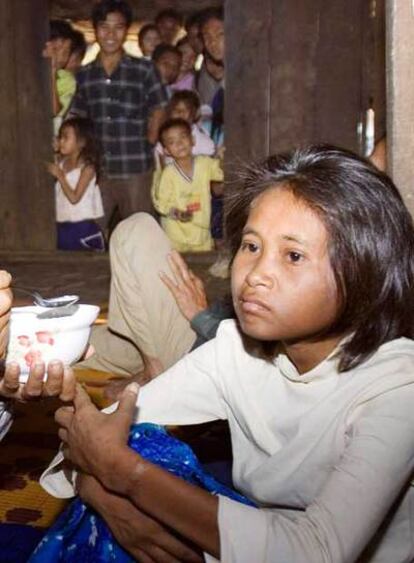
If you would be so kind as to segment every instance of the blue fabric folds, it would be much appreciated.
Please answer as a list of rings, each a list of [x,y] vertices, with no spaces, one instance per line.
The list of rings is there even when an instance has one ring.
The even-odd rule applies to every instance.
[[[104,521],[98,514],[79,499],[75,499],[61,515],[47,533],[30,558],[29,563],[61,562],[70,563],[106,563],[114,561],[118,563],[131,563],[135,560],[118,544]],[[145,423],[132,426],[129,437],[129,446],[143,457],[181,478],[214,494],[219,494],[248,505],[254,506],[252,502],[235,491],[221,484],[204,470],[192,450],[188,445],[169,435],[163,427],[157,425]]]

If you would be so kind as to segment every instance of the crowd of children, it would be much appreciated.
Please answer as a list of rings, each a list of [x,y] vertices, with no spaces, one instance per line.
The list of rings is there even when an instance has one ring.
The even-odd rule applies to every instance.
[[[221,198],[223,174],[218,155],[222,155],[222,138],[217,145],[218,136],[213,141],[213,100],[221,86],[221,77],[218,81],[213,71],[206,89],[205,72],[214,61],[206,54],[200,32],[200,23],[209,10],[191,15],[183,26],[183,18],[174,10],[168,9],[159,13],[154,22],[148,22],[140,27],[137,39],[142,57],[153,62],[163,85],[168,101],[165,113],[165,121],[154,149],[154,173],[151,191],[155,213],[171,239],[174,247],[183,252],[211,250],[215,247],[211,232],[212,218],[212,198]],[[64,74],[71,73],[72,79],[63,105],[59,99],[59,75],[52,74],[56,85],[55,104],[59,119],[57,126],[64,119],[62,126],[55,131],[56,162],[48,165],[49,171],[55,178],[58,249],[105,249],[104,234],[98,223],[103,211],[97,180],[99,176],[99,145],[93,137],[93,124],[86,118],[73,118],[68,100],[74,94],[73,77],[80,56],[85,55],[85,43],[81,41],[81,33],[70,28],[69,23],[53,21],[51,25],[51,37],[44,54],[57,61]],[[59,39],[67,40],[65,53],[60,47]],[[219,217],[214,219],[215,223],[223,221],[219,210]]]

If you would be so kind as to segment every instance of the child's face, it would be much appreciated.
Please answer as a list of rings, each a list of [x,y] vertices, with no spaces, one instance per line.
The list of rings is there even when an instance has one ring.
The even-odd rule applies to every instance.
[[[97,41],[102,51],[105,55],[112,55],[122,51],[124,41],[125,41],[127,33],[127,26],[123,15],[119,12],[113,12],[108,14],[105,20],[98,23],[95,32]]]
[[[162,42],[173,45],[180,29],[180,25],[178,21],[175,20],[175,18],[168,17],[164,17],[159,21],[157,25],[160,35]]]
[[[191,25],[187,30],[187,36],[190,43],[193,49],[196,53],[197,55],[201,53],[203,49],[203,42],[200,36],[200,32],[199,25],[195,23],[195,24]]]
[[[165,84],[171,84],[175,82],[178,76],[180,69],[181,62],[181,58],[178,54],[171,52],[166,52],[160,57],[156,63],[156,66],[160,74],[162,82]]]
[[[43,57],[53,59],[55,65],[58,70],[64,68],[67,63],[70,56],[71,46],[71,40],[63,38],[57,38],[53,40],[47,41],[43,50]]]
[[[196,61],[197,56],[195,52],[189,43],[186,43],[179,47],[179,51],[181,52],[182,57],[181,62],[180,73],[183,75],[187,74],[194,70],[194,66]]]
[[[149,29],[144,35],[141,39],[140,43],[140,47],[143,54],[145,56],[151,57],[156,47],[161,43],[161,39],[158,31],[154,29]]]
[[[338,299],[336,285],[328,254],[328,235],[323,223],[314,211],[303,202],[295,198],[289,190],[279,188],[266,190],[254,201],[244,230],[241,245],[235,257],[232,268],[232,290],[234,306],[242,329],[247,335],[260,340],[269,341],[275,340],[282,341],[286,347],[293,344],[300,345],[310,341],[321,331],[331,326],[336,318],[338,310]]]
[[[73,52],[70,56],[67,63],[65,67],[65,69],[73,73],[74,74],[78,73],[77,72],[80,68],[82,63],[83,57],[80,52]]]
[[[172,157],[177,160],[189,157],[192,154],[193,142],[192,136],[182,127],[173,127],[164,132],[162,138],[162,142],[165,152]]]
[[[80,152],[81,148],[79,144],[73,127],[67,126],[61,130],[59,135],[58,142],[59,151],[62,156],[67,156],[74,155]]]
[[[191,124],[195,121],[195,113],[191,107],[187,103],[183,101],[179,101],[173,106],[169,112],[169,116],[174,119],[180,118],[186,121]]]

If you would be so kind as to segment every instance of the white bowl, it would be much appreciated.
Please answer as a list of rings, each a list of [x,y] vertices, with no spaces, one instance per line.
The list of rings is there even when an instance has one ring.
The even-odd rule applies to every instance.
[[[43,307],[36,306],[18,307],[12,308],[11,314],[9,340],[6,361],[15,361],[19,363],[21,372],[21,381],[27,380],[30,366],[37,361],[43,361],[46,365],[52,360],[61,360],[64,365],[69,365],[79,360],[86,349],[89,338],[91,327],[99,313],[99,307],[92,305],[79,305],[78,309],[72,316],[48,319],[38,319],[37,315],[47,310]]]

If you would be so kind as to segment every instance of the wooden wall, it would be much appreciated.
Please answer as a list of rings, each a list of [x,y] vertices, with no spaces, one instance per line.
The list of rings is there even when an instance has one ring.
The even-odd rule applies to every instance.
[[[383,62],[381,58],[384,0],[328,0],[225,0],[226,24],[226,153],[227,169],[230,173],[240,162],[261,158],[271,153],[312,142],[331,142],[362,152],[361,136],[358,132],[358,123],[363,124],[370,101],[377,105],[377,117],[384,116]],[[49,0],[0,0],[0,70],[2,81],[0,98],[0,249],[33,250],[51,250],[55,248],[55,219],[52,183],[43,166],[43,162],[51,157],[50,141],[52,134],[48,64],[40,56],[47,34]],[[379,14],[373,19],[371,7],[375,5]]]
[[[318,142],[329,142],[362,152],[361,126],[358,134],[358,123],[364,125],[365,113],[374,95],[374,87],[383,90],[380,106],[384,108],[384,60],[379,61],[378,45],[374,45],[377,22],[373,20],[369,10],[371,3],[366,0],[313,0],[262,0],[255,2],[248,0],[226,0],[226,98],[225,113],[226,135],[226,154],[228,170],[237,167],[239,161],[259,158],[295,146]],[[382,87],[378,76],[378,63],[382,64]]]
[[[41,57],[43,45],[47,37],[47,0],[0,0],[0,73],[2,85],[0,91],[0,248],[14,250],[47,250],[55,248],[55,219],[53,182],[45,170],[44,162],[51,158],[52,123],[48,65]]]

